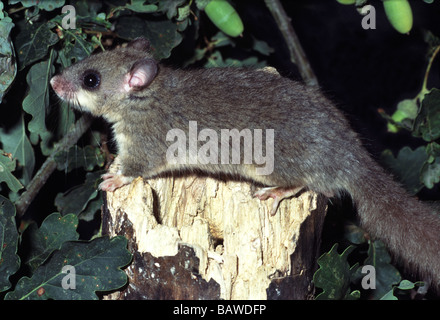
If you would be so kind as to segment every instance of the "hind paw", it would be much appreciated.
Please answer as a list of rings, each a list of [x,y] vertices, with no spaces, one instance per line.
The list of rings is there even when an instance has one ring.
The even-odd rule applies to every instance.
[[[258,198],[261,200],[266,200],[273,197],[274,201],[270,213],[272,216],[276,214],[279,204],[282,200],[291,197],[295,195],[303,189],[303,187],[288,188],[278,187],[266,187],[268,188],[263,188],[255,192],[253,196]]]

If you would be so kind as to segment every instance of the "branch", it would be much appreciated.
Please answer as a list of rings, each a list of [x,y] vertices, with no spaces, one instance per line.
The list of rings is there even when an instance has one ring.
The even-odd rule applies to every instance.
[[[287,15],[279,0],[265,0],[266,5],[273,16],[283,36],[288,47],[292,62],[296,64],[303,79],[308,85],[312,85],[314,86],[318,84],[318,81],[305,54],[303,50],[296,34],[291,23],[291,19]]]
[[[436,46],[434,51],[430,58],[425,74],[422,86],[421,94],[423,95],[422,97],[422,99],[424,95],[430,91],[427,88],[428,79],[432,64],[440,50],[440,46]]]
[[[90,115],[84,114],[75,124],[72,128],[59,142],[50,156],[46,160],[40,168],[27,187],[27,189],[15,203],[17,214],[18,217],[22,217],[40,190],[45,184],[50,176],[55,170],[57,166],[55,159],[56,154],[66,151],[77,142],[79,138],[83,135],[90,126],[93,118]]]

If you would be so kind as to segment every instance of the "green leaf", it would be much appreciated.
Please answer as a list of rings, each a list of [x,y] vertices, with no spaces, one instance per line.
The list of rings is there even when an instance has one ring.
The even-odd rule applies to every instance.
[[[26,234],[29,239],[30,249],[30,253],[25,262],[28,265],[34,270],[46,260],[52,252],[60,248],[64,242],[69,241],[78,240],[79,235],[76,231],[78,224],[78,219],[76,215],[72,214],[62,216],[58,213],[53,213],[46,218],[38,229],[36,227],[34,223],[25,230]]]
[[[187,0],[162,0],[158,2],[158,11],[166,13],[168,19],[170,20],[177,15],[178,11],[178,7],[182,5]]]
[[[412,194],[415,194],[422,189],[423,185],[420,179],[420,177],[423,167],[428,159],[425,147],[422,146],[413,151],[411,148],[407,147],[402,148],[399,152],[397,158],[395,158],[390,150],[385,150],[382,154],[382,158],[384,162],[394,173],[405,186],[408,191]]]
[[[392,289],[390,290],[379,299],[381,300],[398,300],[398,298],[394,296],[394,289]]]
[[[58,42],[59,40],[58,36],[49,29],[55,27],[55,23],[51,22],[47,23],[34,23],[32,24],[28,23],[20,25],[23,30],[18,35],[16,41],[16,45],[18,49],[18,58],[21,71],[27,66],[43,58],[47,55],[49,48]]]
[[[199,10],[204,10],[204,9],[208,3],[212,1],[213,0],[196,0],[196,5]]]
[[[398,289],[403,290],[410,290],[414,288],[416,284],[408,280],[402,280],[397,287]]]
[[[423,285],[423,283],[419,282],[414,283],[410,281],[406,280],[402,280],[397,286],[393,286],[393,288],[384,294],[380,299],[381,300],[399,300],[395,295],[395,293],[396,289],[403,290],[405,291],[414,289],[416,285]]]
[[[14,192],[17,192],[24,187],[22,185],[20,182],[11,172],[15,171],[16,165],[16,161],[12,159],[6,155],[0,150],[0,182],[5,182],[10,190]]]
[[[130,10],[135,12],[144,13],[149,13],[157,11],[158,9],[157,5],[151,4],[143,4],[147,1],[143,0],[131,0],[131,4],[127,4],[125,7]]]
[[[51,11],[57,8],[59,8],[63,6],[65,2],[65,0],[47,0],[43,1],[39,0],[9,0],[9,4],[15,4],[19,2],[21,2],[24,7],[29,7],[36,6],[40,9],[46,10],[47,11]]]
[[[103,200],[99,192],[97,198],[91,199],[89,200],[86,206],[81,212],[78,216],[79,219],[86,222],[91,221],[94,219],[96,214],[101,212],[101,209],[103,204]]]
[[[23,168],[23,173],[21,178],[21,182],[26,186],[32,178],[35,165],[35,158],[34,151],[30,142],[26,134],[25,125],[24,120],[22,115],[19,120],[7,133],[4,129],[0,128],[0,141],[2,144],[4,150],[12,155],[12,157],[17,159],[19,163],[19,166]]]
[[[105,156],[100,148],[91,146],[90,145],[83,148],[79,147],[75,145],[67,151],[62,151],[56,154],[54,158],[57,163],[57,169],[61,171],[62,170],[69,172],[74,169],[82,167],[87,171],[92,171],[96,166],[101,167],[105,164]]]
[[[429,156],[433,158],[439,157],[440,155],[440,144],[439,144],[435,142],[431,142],[433,143],[429,143],[426,147],[426,151]]]
[[[432,189],[436,183],[440,182],[440,157],[437,157],[433,163],[425,163],[425,165],[422,170],[421,177],[422,180],[424,184],[427,188]]]
[[[149,39],[154,57],[159,60],[167,58],[171,55],[171,50],[181,43],[182,37],[178,31],[178,26],[170,20],[147,20],[139,18],[135,16],[131,16],[129,17],[121,17],[116,26],[116,33],[122,38],[129,40],[142,36]]]
[[[344,227],[344,238],[351,242],[353,244],[357,244],[355,245],[361,244],[366,242],[366,235],[365,230],[361,228],[357,225],[353,223],[349,223],[347,222]]]
[[[340,256],[337,252],[338,244],[335,244],[328,253],[325,253],[317,260],[320,267],[315,273],[313,279],[315,286],[323,289],[323,292],[316,297],[317,300],[328,299],[334,300],[337,299],[351,299],[356,297],[357,293],[350,292],[350,280],[357,266],[357,264],[352,267],[350,267],[347,261],[347,256],[352,252],[355,247],[350,245]]]
[[[53,142],[55,141],[59,141],[74,127],[75,121],[75,114],[73,109],[67,101],[62,101],[51,110],[46,118],[53,119],[53,118],[57,119],[57,123],[49,122],[50,128],[47,129],[49,134],[46,142],[43,136],[44,143],[41,146],[44,155],[52,154]]]
[[[356,300],[360,299],[361,293],[359,290],[354,290],[354,291],[347,295],[346,294],[345,300]]]
[[[8,293],[5,298],[11,300],[31,300],[36,299],[77,300],[81,299],[94,300],[98,299],[96,292],[109,291],[119,289],[127,283],[127,276],[121,269],[131,261],[131,255],[127,248],[127,239],[121,236],[110,239],[104,236],[90,241],[77,241],[67,242],[47,260],[45,264],[36,269],[31,278],[24,277],[19,280],[14,291]],[[66,276],[69,280],[67,284],[76,286],[64,289]],[[70,274],[62,269],[66,266],[70,269]]]
[[[88,17],[93,17],[97,15],[99,11],[103,8],[103,4],[105,4],[101,1],[80,0],[74,0],[74,4],[78,18],[79,16]]]
[[[1,17],[0,22],[0,84],[0,102],[1,104],[4,95],[8,90],[15,78],[17,70],[17,66],[15,57],[15,53],[12,42],[9,36],[11,31],[14,26],[10,17],[6,17],[2,10],[4,5],[0,2],[0,13]]]
[[[211,42],[213,42],[215,47],[217,48],[230,45],[234,45],[234,43],[231,37],[228,36],[224,33],[220,31],[219,31],[211,38]]]
[[[46,115],[46,111],[49,105],[49,81],[55,70],[53,64],[53,60],[49,59],[48,61],[44,61],[36,64],[31,67],[27,75],[26,79],[29,86],[29,91],[24,100],[22,105],[24,111],[32,115],[32,120],[28,123],[28,128],[31,133],[38,134],[43,140],[45,145],[51,136],[50,132],[47,130],[45,121]]]
[[[15,207],[8,199],[0,195],[0,292],[4,291],[10,288],[11,284],[9,280],[9,277],[17,272],[20,266],[20,259],[17,253],[18,237],[19,237],[15,221]]]
[[[71,30],[64,30],[63,48],[59,52],[59,57],[62,62],[63,67],[67,67],[74,63],[79,61],[91,55],[95,48],[94,43],[87,41],[87,35],[83,33],[74,32]]]
[[[98,182],[101,178],[103,171],[99,171],[97,172],[87,173],[85,183],[81,185],[75,187],[64,193],[60,193],[56,196],[55,203],[58,209],[63,215],[71,213],[78,215],[87,209],[88,203],[96,199],[99,193],[97,188]]]
[[[224,60],[220,52],[221,51],[216,51],[208,58],[208,62],[203,66],[206,68],[230,67],[251,67],[256,69],[265,67],[267,65],[265,61],[259,62],[257,57],[250,57],[246,59],[242,60],[231,59],[229,58]]]
[[[430,93],[425,95],[422,104],[421,109],[415,121],[414,130],[415,136],[420,136],[426,141],[430,142],[440,138],[440,89],[432,89]]]
[[[186,67],[198,61],[202,60],[207,52],[207,49],[205,48],[199,49],[197,47],[194,51],[194,55],[187,60],[183,63],[183,67]]]
[[[254,38],[253,49],[256,51],[264,55],[268,56],[275,51],[274,50],[274,49],[270,47],[267,43],[267,42],[261,40],[255,39]]]
[[[177,21],[181,22],[188,21],[187,19],[190,17],[191,13],[191,8],[190,4],[186,4],[185,6],[181,7],[178,8],[178,13],[176,19]],[[183,31],[186,27],[182,29],[179,30]]]

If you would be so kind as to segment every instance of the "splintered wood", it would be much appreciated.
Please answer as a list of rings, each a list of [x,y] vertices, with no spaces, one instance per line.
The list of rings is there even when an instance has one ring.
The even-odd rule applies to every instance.
[[[111,235],[125,235],[129,240],[129,247],[135,256],[133,263],[126,269],[130,282],[125,290],[108,297],[114,299],[244,299],[305,298],[312,294],[311,278],[315,269],[319,249],[320,235],[327,204],[325,198],[312,192],[304,192],[299,197],[282,201],[275,217],[269,214],[273,200],[261,201],[253,197],[250,183],[230,181],[225,182],[210,178],[189,176],[180,178],[162,178],[145,181],[140,178],[112,193],[108,193],[103,218],[103,229]],[[301,286],[301,288],[290,288],[286,294],[282,293],[283,282],[289,286]],[[190,256],[195,254],[199,261],[190,263]],[[192,280],[197,288],[191,288]],[[292,281],[299,277],[302,281]]]

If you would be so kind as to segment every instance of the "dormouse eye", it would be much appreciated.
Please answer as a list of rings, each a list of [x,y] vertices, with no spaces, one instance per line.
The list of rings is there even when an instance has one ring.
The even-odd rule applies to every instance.
[[[97,89],[99,86],[101,81],[101,77],[99,73],[99,72],[92,70],[88,70],[85,72],[84,73],[82,82],[84,90],[85,89]]]

